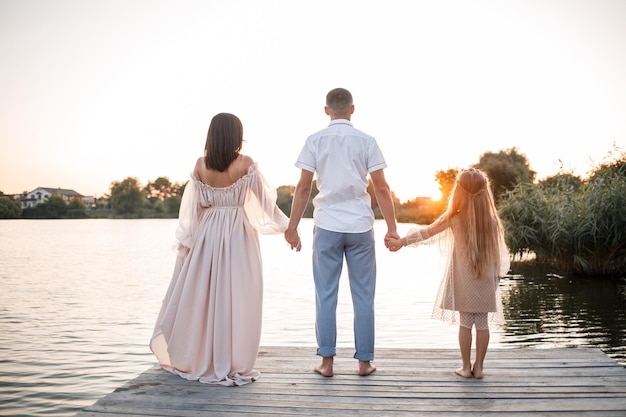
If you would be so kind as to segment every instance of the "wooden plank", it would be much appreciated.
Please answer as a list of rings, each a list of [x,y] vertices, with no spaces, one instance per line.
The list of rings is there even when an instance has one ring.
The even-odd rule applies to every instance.
[[[319,360],[313,347],[262,347],[259,353],[257,368],[263,374],[257,382],[240,387],[224,387],[188,381],[154,366],[79,413],[75,417],[140,416],[312,416],[407,416],[411,415],[454,416],[468,415],[473,416],[626,416],[626,370],[598,349],[585,348],[531,349],[496,349],[488,351],[484,380],[464,379],[452,373],[460,361],[458,351],[453,349],[378,349],[376,359],[377,371],[366,378],[356,375],[357,360],[351,358],[353,351],[347,348],[338,349],[334,378],[325,378],[311,371]]]

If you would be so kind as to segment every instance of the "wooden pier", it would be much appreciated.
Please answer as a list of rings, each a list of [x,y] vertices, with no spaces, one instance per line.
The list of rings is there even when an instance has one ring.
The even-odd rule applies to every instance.
[[[241,387],[213,386],[185,380],[162,370],[156,365],[80,412],[75,417],[142,416],[244,416],[248,417],[281,416],[499,416],[577,416],[626,416],[626,369],[596,348],[529,349],[525,348],[490,349],[485,364],[485,376],[483,380],[461,378],[452,372],[460,363],[458,349],[377,349],[376,358],[377,371],[366,378],[356,375],[357,361],[352,358],[353,349],[340,348],[335,359],[335,377],[324,378],[311,370],[319,362],[313,347],[261,347],[256,367],[262,374],[258,381]]]

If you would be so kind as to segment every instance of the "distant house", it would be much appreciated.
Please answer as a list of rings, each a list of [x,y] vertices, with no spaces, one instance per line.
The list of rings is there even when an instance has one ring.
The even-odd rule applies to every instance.
[[[67,203],[74,199],[79,199],[84,201],[85,197],[73,190],[57,188],[40,187],[26,194],[21,196],[20,201],[21,199],[22,208],[33,208],[42,203],[48,200],[49,197],[54,194],[60,195]],[[91,197],[89,197],[90,201],[86,204],[91,204]]]

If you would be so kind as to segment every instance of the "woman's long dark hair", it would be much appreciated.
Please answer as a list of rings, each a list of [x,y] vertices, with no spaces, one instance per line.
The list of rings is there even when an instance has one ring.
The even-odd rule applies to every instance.
[[[205,147],[205,164],[208,169],[214,169],[220,172],[225,171],[229,166],[238,156],[242,146],[243,140],[243,126],[239,118],[233,114],[225,113],[219,113],[212,118],[208,131]]]

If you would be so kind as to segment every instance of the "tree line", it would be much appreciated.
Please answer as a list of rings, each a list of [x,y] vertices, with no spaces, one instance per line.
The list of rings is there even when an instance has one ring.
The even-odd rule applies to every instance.
[[[0,218],[12,218],[115,217],[141,218],[146,217],[177,217],[183,192],[187,182],[181,183],[171,182],[168,177],[160,177],[144,185],[135,177],[128,177],[121,181],[115,181],[110,184],[109,193],[98,198],[95,202],[94,210],[85,206],[81,200],[73,200],[68,203],[59,195],[54,195],[34,208],[21,209],[19,202],[11,199],[0,192]],[[482,155],[475,166],[485,171],[491,178],[495,194],[497,198],[520,182],[530,182],[534,180],[535,172],[530,169],[527,157],[513,148],[494,153],[489,152]],[[440,214],[445,207],[445,203],[454,183],[458,169],[435,172],[435,179],[439,183],[442,200],[434,201],[428,197],[417,197],[402,204],[392,191],[396,210],[396,217],[399,222],[429,223]],[[277,204],[285,214],[290,215],[294,189],[294,185],[283,185],[277,188]],[[382,217],[371,181],[366,191],[371,195],[372,209],[377,219]],[[317,195],[318,190],[314,183],[309,202],[303,217],[312,217],[313,213],[312,199]]]
[[[516,147],[495,152],[485,152],[472,167],[480,169],[489,176],[496,203],[506,229],[506,239],[512,254],[518,257],[552,265],[563,273],[590,276],[626,277],[626,154],[617,148],[609,152],[608,161],[594,168],[588,178],[582,178],[560,169],[558,174],[535,182],[536,172],[531,169],[528,159]],[[73,218],[96,217],[118,218],[177,217],[186,183],[173,183],[166,177],[160,177],[144,186],[133,176],[120,181],[111,182],[110,193],[97,199],[94,210],[88,208],[79,200],[65,202],[61,196],[54,195],[35,208],[22,210],[19,202],[0,193],[0,218]],[[404,203],[400,202],[393,193],[397,221],[401,223],[429,224],[444,211],[460,168],[436,171],[435,176],[442,198],[436,202],[428,197],[417,197]],[[284,185],[277,188],[277,204],[286,215],[290,214],[295,186]],[[371,197],[373,211],[377,219],[382,217],[371,182],[367,189]],[[312,199],[318,194],[318,190],[314,183],[304,217],[313,217]]]

